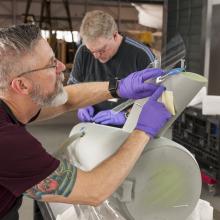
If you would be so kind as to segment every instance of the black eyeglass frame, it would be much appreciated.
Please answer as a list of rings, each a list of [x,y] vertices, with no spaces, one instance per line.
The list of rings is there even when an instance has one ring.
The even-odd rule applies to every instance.
[[[18,77],[19,77],[28,73],[36,72],[37,71],[44,70],[52,68],[57,68],[57,61],[58,61],[55,57],[55,60],[54,60],[56,63],[51,65],[40,68],[35,69],[28,71],[23,72],[18,75],[15,76]]]

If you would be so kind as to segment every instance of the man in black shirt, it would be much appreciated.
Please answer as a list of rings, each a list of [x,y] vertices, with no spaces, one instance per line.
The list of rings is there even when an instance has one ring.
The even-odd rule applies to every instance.
[[[150,49],[146,46],[128,37],[125,37],[118,33],[118,29],[113,17],[102,11],[97,10],[87,13],[82,22],[80,33],[84,44],[80,46],[76,54],[73,67],[67,84],[73,84],[81,82],[104,81],[116,78],[121,79],[133,72],[141,70],[147,67],[150,63],[154,61],[154,56]],[[124,111],[117,114],[112,113],[111,109],[125,101],[125,99],[109,100],[93,106],[89,106],[78,110],[78,116],[81,121],[94,121],[97,123],[111,125],[122,126],[126,120],[126,115]]]

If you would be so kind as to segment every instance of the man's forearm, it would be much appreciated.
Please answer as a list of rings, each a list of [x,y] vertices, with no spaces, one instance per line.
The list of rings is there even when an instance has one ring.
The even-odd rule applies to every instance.
[[[110,196],[118,187],[128,175],[131,170],[143,151],[144,147],[145,147],[149,140],[149,136],[144,133],[145,132],[135,130],[129,137],[119,150],[113,155],[91,171],[89,172],[78,171],[77,177],[75,185],[71,194],[67,200],[73,202],[77,202],[85,204],[91,204],[96,205],[98,204]]]
[[[94,105],[95,104],[106,100],[112,98],[112,97],[109,91],[108,92],[108,87],[109,83],[107,82],[93,82],[89,83],[83,83],[66,86],[65,89],[67,91],[68,95],[68,101],[64,104],[60,106],[56,107],[51,107],[43,108],[37,120],[44,120],[48,119],[53,118],[62,114],[63,113],[83,107],[90,105]]]
[[[83,107],[90,105],[93,105],[106,100],[112,97],[108,89],[109,82],[94,82],[90,83],[83,83],[66,86],[65,88],[69,96],[68,100],[67,105],[74,107],[75,109]]]
[[[53,202],[72,203],[87,204],[94,205],[98,205],[110,196],[114,192],[127,176],[140,156],[149,140],[149,136],[141,131],[135,130],[129,137],[126,141],[119,149],[116,153],[107,159],[98,166],[92,170],[88,172],[78,170],[77,175],[76,181],[71,193],[68,197],[64,197],[59,195],[52,195],[44,196],[43,201]]]
[[[143,151],[150,138],[142,131],[134,130],[126,141],[118,151],[118,152],[105,161],[93,171],[95,176],[103,177],[99,179],[100,186],[100,191],[104,193],[106,198],[112,194],[118,187],[128,175]],[[108,195],[107,193],[106,191],[108,191]]]

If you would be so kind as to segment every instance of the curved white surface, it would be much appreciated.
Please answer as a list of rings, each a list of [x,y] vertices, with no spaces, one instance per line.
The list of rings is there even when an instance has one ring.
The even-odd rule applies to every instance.
[[[180,74],[174,75],[166,80],[162,83],[166,88],[168,91],[172,91],[173,92],[174,100],[174,104],[176,115],[171,118],[165,126],[166,127],[162,128],[158,136],[159,137],[164,135],[166,131],[177,118],[186,107],[188,104],[203,86],[206,84],[207,80],[206,78],[197,74],[189,72],[185,72]],[[127,120],[123,128],[123,130],[130,132],[132,132],[136,125],[143,105],[144,105],[147,99],[145,98],[146,99],[142,99],[136,100],[130,112]]]
[[[130,195],[131,201],[121,202],[117,201],[117,207],[120,204],[119,210],[126,219],[145,220],[185,220],[193,210],[200,196],[201,188],[201,182],[200,171],[196,161],[189,151],[184,148],[180,145],[172,141],[165,138],[159,138],[149,143],[127,179],[131,183],[132,189],[125,192]],[[69,146],[69,150],[80,168],[86,170],[91,170],[105,159],[114,153],[124,141],[128,137],[129,133],[122,130],[122,129],[89,123],[80,123],[72,129],[70,135],[75,134],[82,130],[85,130],[85,135],[75,141]],[[123,194],[123,187],[119,187],[116,194]]]
[[[199,168],[195,160],[189,152],[181,146],[170,140],[164,138],[160,138],[150,143],[146,148],[141,157],[136,164],[128,179],[135,180],[134,198],[131,202],[126,204],[127,208],[134,219],[143,220],[147,219],[170,220],[185,220],[193,210],[200,196],[201,190],[201,177]]]
[[[129,133],[121,130],[121,129],[97,124],[93,123],[79,123],[70,131],[70,136],[80,132],[83,130],[86,133],[83,137],[76,139],[76,141],[71,144],[69,148],[69,152],[71,152],[72,158],[73,161],[77,161],[76,166],[77,166],[86,171],[88,171],[92,169],[105,159],[114,153],[123,142],[128,137]]]

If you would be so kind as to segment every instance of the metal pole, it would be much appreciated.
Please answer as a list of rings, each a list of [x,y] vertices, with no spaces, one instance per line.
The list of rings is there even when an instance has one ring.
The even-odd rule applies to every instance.
[[[24,22],[27,23],[28,21],[27,17],[28,17],[29,12],[32,1],[33,0],[28,0],[27,3],[25,13]],[[13,0],[15,1],[17,0]]]
[[[16,21],[17,7],[17,2],[18,1],[14,0],[12,2],[12,22],[15,26],[17,21],[17,19]]]
[[[118,30],[120,30],[121,18],[121,2],[122,1],[118,0],[118,17],[117,21],[118,25]]]

